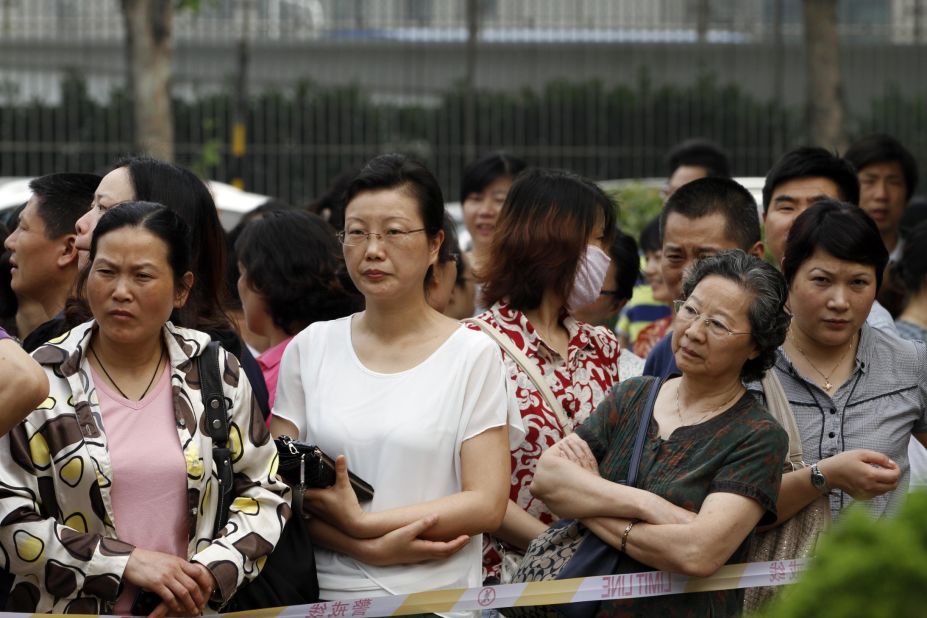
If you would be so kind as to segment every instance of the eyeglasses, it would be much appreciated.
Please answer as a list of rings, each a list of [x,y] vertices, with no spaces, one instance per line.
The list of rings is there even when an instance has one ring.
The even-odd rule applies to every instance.
[[[338,232],[336,236],[341,243],[347,246],[358,246],[369,241],[371,237],[375,237],[379,241],[385,242],[387,245],[394,246],[404,243],[409,235],[414,233],[426,231],[424,228],[414,230],[404,231],[396,229],[390,229],[382,233],[368,232],[361,230],[351,230]]]
[[[750,335],[753,333],[746,331],[734,331],[730,329],[717,319],[708,317],[703,317],[700,312],[685,301],[681,300],[677,300],[673,302],[676,313],[676,318],[685,324],[689,324],[696,320],[700,320],[704,322],[708,332],[714,337],[719,338],[735,335]]]

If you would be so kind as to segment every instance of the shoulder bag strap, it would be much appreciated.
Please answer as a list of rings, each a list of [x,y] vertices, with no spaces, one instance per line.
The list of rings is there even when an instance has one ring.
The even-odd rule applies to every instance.
[[[538,365],[528,358],[526,354],[516,346],[510,338],[480,318],[468,318],[461,321],[479,326],[481,330],[492,338],[506,353],[529,377],[549,407],[556,415],[559,422],[565,433],[571,433],[573,429],[573,423],[566,414],[563,408],[555,396],[541,373]]]
[[[629,467],[627,481],[618,481],[630,487],[635,487],[644,445],[652,416],[654,411],[655,401],[663,384],[663,380],[655,378],[649,392],[647,401],[641,415],[641,418],[636,436]]]
[[[789,404],[787,397],[774,369],[770,368],[766,371],[761,383],[764,391],[768,411],[780,424],[788,434],[789,442],[789,461],[794,470],[804,468],[802,443],[793,412]]]
[[[199,374],[201,394],[208,433],[213,441],[213,457],[215,464],[218,483],[218,502],[213,539],[227,522],[232,498],[233,472],[231,462],[231,452],[229,446],[229,427],[225,397],[222,391],[218,358],[219,354],[219,343],[210,341],[203,353],[196,358]]]

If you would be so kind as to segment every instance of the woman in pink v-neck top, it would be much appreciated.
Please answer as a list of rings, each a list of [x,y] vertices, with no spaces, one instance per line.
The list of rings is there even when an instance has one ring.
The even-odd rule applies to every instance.
[[[91,367],[107,439],[113,474],[110,496],[121,540],[146,549],[186,557],[187,549],[187,500],[186,465],[176,428],[173,405],[169,367],[165,366],[158,381],[141,401],[133,401],[122,397]],[[128,615],[138,588],[127,583],[116,602],[115,614]]]

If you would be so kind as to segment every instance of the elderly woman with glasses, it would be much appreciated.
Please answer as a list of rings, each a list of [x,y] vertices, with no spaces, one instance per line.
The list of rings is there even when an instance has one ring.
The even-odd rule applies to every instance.
[[[314,516],[307,525],[314,540],[321,599],[339,601],[361,597],[409,593],[428,589],[473,587],[480,584],[481,534],[498,528],[505,513],[509,482],[506,377],[497,344],[438,312],[428,304],[426,292],[445,234],[443,197],[435,177],[424,167],[398,155],[384,155],[371,160],[351,182],[346,192],[345,230],[340,234],[349,275],[365,299],[365,310],[338,320],[314,323],[297,335],[283,353],[271,430],[316,444],[336,459],[337,483],[331,488],[306,491],[304,505]],[[361,505],[350,488],[347,467],[374,487],[374,499]]]
[[[642,454],[636,488],[615,482],[627,477],[636,433],[655,378],[650,376],[622,381],[586,422],[542,456],[531,488],[558,516],[578,519],[602,540],[623,552],[618,569],[622,574],[660,569],[695,576],[709,576],[727,562],[743,562],[754,527],[775,521],[777,496],[788,445],[787,435],[756,397],[746,391],[742,381],[760,379],[774,361],[776,348],[783,342],[790,321],[784,309],[788,291],[781,275],[767,263],[735,249],[699,261],[684,286],[685,300],[680,302],[673,327],[672,346],[681,375],[672,374],[659,387]],[[607,602],[601,609],[623,615],[732,616],[742,612],[742,591],[726,590]]]

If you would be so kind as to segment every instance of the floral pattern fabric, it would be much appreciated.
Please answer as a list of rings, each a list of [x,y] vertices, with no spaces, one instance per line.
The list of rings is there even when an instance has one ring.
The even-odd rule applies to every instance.
[[[121,588],[123,573],[134,546],[120,540],[109,492],[113,474],[98,398],[86,356],[95,323],[90,321],[37,349],[32,356],[46,369],[51,388],[48,399],[0,441],[0,546],[3,550],[4,566],[16,576],[7,607],[9,611],[59,613],[110,613]],[[166,324],[163,333],[169,357],[176,428],[186,462],[188,501],[188,558],[204,565],[217,580],[214,605],[225,603],[242,583],[255,577],[274,546],[290,513],[288,488],[276,478],[277,454],[249,384],[233,354],[220,353],[220,372],[230,418],[230,439],[236,496],[230,509],[229,523],[213,538],[216,515],[217,480],[212,457],[212,441],[206,428],[195,359],[211,340],[207,334]]]
[[[595,408],[619,379],[618,364],[620,349],[616,336],[608,328],[580,322],[565,314],[562,321],[570,336],[566,359],[545,343],[523,313],[502,303],[497,303],[478,317],[507,336],[536,364],[573,425],[578,425],[591,415]],[[529,487],[541,454],[571,431],[572,427],[562,428],[555,412],[549,409],[542,396],[529,377],[503,350],[506,371],[523,421],[526,434],[525,441],[511,453],[512,477],[510,499],[545,524],[553,523],[556,518],[543,503],[530,494]],[[486,534],[484,538],[483,577],[498,577],[501,564],[500,541]],[[469,328],[480,329],[476,325],[468,324]]]
[[[646,358],[650,353],[653,348],[664,336],[668,332],[674,317],[670,315],[655,321],[644,328],[639,334],[633,345],[634,354],[642,358]]]

